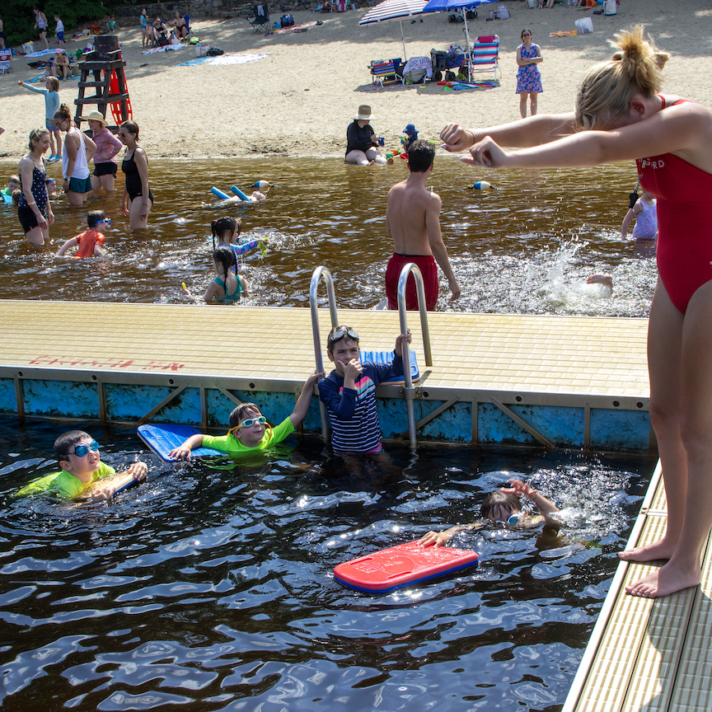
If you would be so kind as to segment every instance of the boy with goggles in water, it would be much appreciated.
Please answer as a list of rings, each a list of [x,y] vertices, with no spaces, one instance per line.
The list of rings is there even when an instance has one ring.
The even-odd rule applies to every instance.
[[[336,367],[328,376],[319,382],[320,400],[326,405],[332,428],[332,449],[339,454],[378,454],[382,452],[381,433],[376,409],[375,388],[382,382],[396,376],[402,376],[404,372],[402,357],[403,343],[411,343],[411,334],[396,336],[394,358],[390,365],[368,362],[360,363],[359,334],[348,326],[338,326],[330,331],[327,342],[327,355]]]
[[[322,375],[315,372],[306,379],[301,393],[291,415],[274,428],[269,425],[256,404],[250,403],[243,403],[232,411],[229,417],[230,429],[226,435],[217,437],[200,434],[193,435],[180,446],[170,451],[169,456],[175,460],[190,459],[192,449],[202,447],[211,448],[235,456],[266,449],[284,440],[306,416],[310,405],[314,386]]]
[[[491,522],[502,523],[509,527],[531,528],[543,524],[556,530],[562,525],[553,515],[559,511],[558,507],[527,484],[514,478],[510,478],[511,488],[505,488],[489,493],[482,502],[480,509],[482,518]],[[456,526],[439,533],[432,531],[420,539],[421,545],[426,546],[434,545],[441,546],[447,543],[459,531],[478,528],[484,525],[480,522],[462,526]],[[519,496],[534,502],[541,514],[532,516],[523,512]]]
[[[22,496],[45,492],[52,493],[60,498],[94,502],[109,499],[119,491],[135,483],[144,481],[147,476],[147,467],[145,463],[135,462],[124,472],[117,475],[113,468],[101,462],[98,444],[87,432],[76,430],[62,434],[54,443],[54,449],[62,470],[35,480],[18,491],[14,496]]]

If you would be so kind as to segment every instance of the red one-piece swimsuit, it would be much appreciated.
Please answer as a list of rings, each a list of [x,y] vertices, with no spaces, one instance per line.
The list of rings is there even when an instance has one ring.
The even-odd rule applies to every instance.
[[[642,187],[657,198],[658,227],[657,262],[659,275],[672,302],[683,315],[692,296],[699,287],[712,279],[712,175],[670,153],[636,160]],[[690,100],[680,99],[669,106]],[[661,96],[663,103],[662,110],[666,108],[665,99]]]

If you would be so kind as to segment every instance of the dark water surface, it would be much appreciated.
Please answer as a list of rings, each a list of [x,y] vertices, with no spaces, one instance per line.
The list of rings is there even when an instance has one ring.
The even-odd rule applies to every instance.
[[[55,204],[56,224],[52,229],[53,249],[37,254],[25,241],[13,208],[0,208],[0,298],[133,301],[156,303],[184,302],[181,281],[201,295],[212,278],[209,231],[210,221],[224,213],[242,217],[249,236],[268,236],[271,248],[263,260],[254,252],[247,258],[246,276],[255,291],[247,304],[305,306],[310,277],[315,266],[325,264],[335,276],[339,306],[372,308],[384,298],[383,276],[393,246],[385,231],[386,195],[390,186],[407,175],[403,165],[365,169],[344,165],[342,159],[298,159],[274,158],[150,162],[150,181],[156,200],[147,235],[130,234],[120,211],[121,179],[115,195],[91,199],[86,209],[71,209],[63,199]],[[618,237],[635,179],[634,164],[585,169],[494,172],[470,168],[439,152],[430,185],[444,200],[441,221],[444,239],[464,294],[456,304],[448,304],[444,285],[438,308],[497,313],[535,313],[646,316],[657,276],[654,259]],[[84,229],[87,209],[103,209],[114,222],[106,237],[110,258],[103,261],[52,257],[61,243]],[[214,185],[227,192],[233,183],[244,189],[259,178],[277,184],[263,204],[224,208],[198,207],[212,200],[209,189]],[[601,271],[611,272],[615,282],[614,296],[603,296],[597,286],[584,287],[586,276]],[[498,189],[481,193],[465,187],[484,178]],[[16,172],[14,164],[4,162],[4,173]],[[48,172],[60,178],[60,168],[54,165]]]
[[[74,506],[39,498],[12,500],[9,493],[54,466],[51,446],[59,426],[35,420],[18,429],[15,419],[0,419],[0,663],[3,673],[1,708],[11,710],[258,710],[265,712],[301,710],[559,710],[571,683],[654,466],[653,458],[604,459],[558,454],[421,448],[417,458],[392,447],[393,467],[363,466],[350,471],[341,460],[328,460],[317,439],[286,449],[275,462],[235,467],[224,461],[185,465],[162,464],[144,452],[138,456],[150,464],[149,483],[123,493],[111,504]],[[382,547],[415,539],[430,529],[474,520],[483,495],[513,476],[525,478],[565,509],[568,526],[559,538],[493,527],[456,536],[456,545],[477,549],[482,561],[477,568],[379,597],[347,590],[332,579],[334,565]],[[118,469],[135,460],[138,441],[130,429],[84,425],[102,445],[102,459]]]

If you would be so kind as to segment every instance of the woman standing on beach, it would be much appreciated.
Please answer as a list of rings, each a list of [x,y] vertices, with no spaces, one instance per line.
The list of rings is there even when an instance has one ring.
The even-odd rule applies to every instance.
[[[49,130],[45,128],[32,130],[29,136],[29,153],[22,158],[18,166],[21,193],[18,205],[18,218],[28,241],[35,246],[42,246],[49,237],[49,227],[55,222],[47,192],[46,181],[46,168],[43,156],[50,147],[50,137]]]
[[[93,140],[77,129],[72,119],[70,108],[66,104],[62,104],[54,116],[55,126],[66,133],[62,153],[63,187],[69,204],[76,207],[81,207],[87,199],[88,194],[92,189],[92,185],[88,163],[92,158],[96,150],[96,145]]]
[[[440,134],[450,151],[469,149],[468,163],[500,168],[579,167],[636,159],[642,187],[657,198],[659,232],[657,254],[659,277],[650,312],[648,335],[648,362],[650,381],[650,416],[657,438],[667,498],[668,520],[664,537],[657,542],[620,553],[621,558],[632,563],[668,559],[665,565],[626,589],[629,594],[654,598],[700,584],[701,555],[712,524],[712,374],[709,364],[712,358],[712,201],[712,112],[697,103],[669,94],[660,94],[661,70],[669,57],[644,42],[641,26],[631,32],[618,35],[617,51],[612,60],[593,67],[585,77],[577,97],[575,114],[534,117],[502,126],[471,131],[450,123]],[[503,150],[499,144],[521,148],[514,151]]]
[[[539,46],[532,43],[532,34],[530,29],[524,29],[521,34],[522,44],[517,48],[516,61],[519,68],[517,74],[517,86],[516,93],[520,95],[520,112],[522,119],[527,117],[527,96],[530,100],[532,117],[537,114],[537,100],[538,94],[543,92],[540,73],[537,65],[543,61]]]
[[[130,230],[147,229],[147,221],[154,199],[149,187],[148,172],[148,161],[144,149],[138,145],[139,137],[139,128],[137,124],[131,121],[126,121],[119,127],[118,138],[127,148],[122,164],[122,170],[126,176],[124,194],[122,200],[122,214],[130,216]]]
[[[35,16],[35,27],[38,31],[40,40],[43,42],[45,50],[50,49],[46,35],[48,24],[46,16],[39,8],[36,7],[32,9]]]

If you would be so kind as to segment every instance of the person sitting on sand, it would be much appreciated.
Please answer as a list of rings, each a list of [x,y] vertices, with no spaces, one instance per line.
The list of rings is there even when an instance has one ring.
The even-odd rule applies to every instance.
[[[493,522],[500,522],[510,527],[525,528],[533,528],[542,525],[555,529],[560,527],[561,523],[554,515],[559,511],[558,507],[545,497],[520,480],[510,478],[511,487],[498,490],[487,495],[483,501],[480,510],[483,519]],[[468,525],[452,527],[442,532],[430,531],[419,540],[422,546],[443,546],[457,533],[464,530],[471,530],[483,526],[482,522],[476,522]],[[519,497],[523,497],[534,503],[539,511],[539,515],[533,516],[523,512]]]
[[[393,159],[386,159],[377,148],[379,141],[369,122],[372,117],[370,105],[360,105],[357,115],[347,129],[347,146],[345,158],[345,162],[361,166],[367,166],[375,163],[380,164],[393,163]]]

